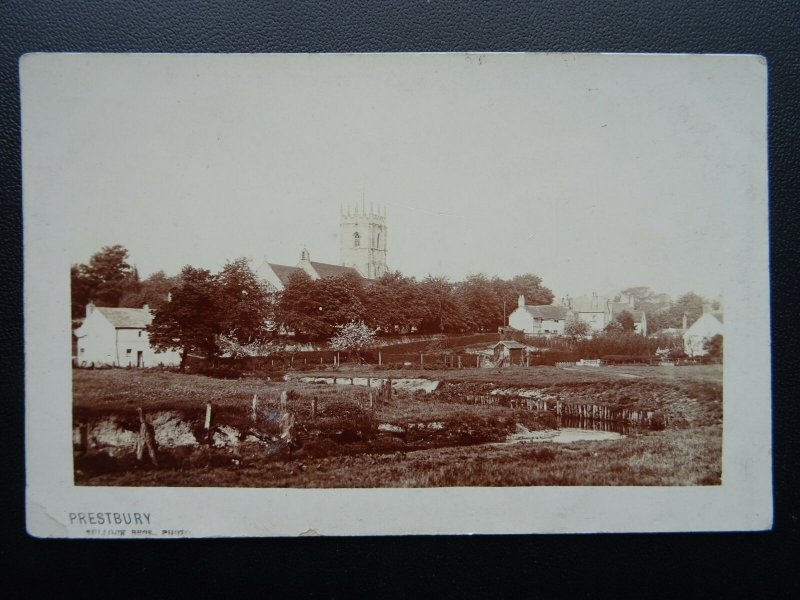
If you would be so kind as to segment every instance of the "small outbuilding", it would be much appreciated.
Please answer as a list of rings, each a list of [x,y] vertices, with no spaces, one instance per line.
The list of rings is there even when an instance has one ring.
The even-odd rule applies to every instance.
[[[524,365],[527,346],[514,340],[504,340],[499,342],[492,347],[493,352],[494,366]]]

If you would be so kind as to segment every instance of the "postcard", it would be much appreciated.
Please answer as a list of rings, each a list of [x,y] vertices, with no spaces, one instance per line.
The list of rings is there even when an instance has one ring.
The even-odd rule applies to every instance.
[[[480,53],[388,54],[33,54],[20,58],[24,234],[27,526],[32,536],[67,538],[154,538],[764,530],[772,526],[770,340],[768,238],[767,64],[759,55],[701,55]]]

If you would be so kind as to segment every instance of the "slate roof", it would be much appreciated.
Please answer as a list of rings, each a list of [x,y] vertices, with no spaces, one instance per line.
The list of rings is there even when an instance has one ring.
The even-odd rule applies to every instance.
[[[125,329],[129,328],[136,329],[142,329],[151,323],[153,317],[150,310],[142,308],[120,308],[98,307],[94,309],[99,312],[117,329]]]
[[[318,274],[320,278],[324,278],[340,276],[351,274],[361,277],[356,268],[311,261],[310,263],[314,269]]]
[[[567,318],[568,308],[563,306],[555,305],[526,305],[525,309],[530,315],[536,319],[549,320],[559,320]]]
[[[514,349],[522,349],[527,347],[526,345],[516,341],[512,340],[504,340],[495,344],[492,348],[496,348],[498,346],[502,345],[507,348]]]

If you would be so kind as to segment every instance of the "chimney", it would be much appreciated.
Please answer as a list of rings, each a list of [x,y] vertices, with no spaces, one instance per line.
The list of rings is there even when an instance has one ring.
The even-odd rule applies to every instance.
[[[518,300],[518,305],[521,309],[522,308],[525,306],[525,299],[524,295],[520,294]]]
[[[148,304],[144,304],[142,307],[144,310],[149,311],[150,309]]]
[[[685,330],[688,328],[688,321],[687,314],[685,313],[683,313],[682,320],[682,329]]]
[[[95,308],[96,308],[94,304],[90,301],[86,306],[86,311],[85,315],[87,319],[92,313],[93,313]]]

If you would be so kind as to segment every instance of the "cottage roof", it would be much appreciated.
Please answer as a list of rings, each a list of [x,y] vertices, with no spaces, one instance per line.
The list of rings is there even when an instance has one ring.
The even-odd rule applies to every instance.
[[[502,340],[491,347],[494,348],[501,345],[507,348],[512,349],[522,349],[527,347],[526,345],[521,343],[514,340]]]
[[[349,274],[361,277],[356,268],[312,261],[310,263],[321,279],[322,278],[335,277]]]
[[[125,329],[129,328],[136,329],[143,329],[152,322],[153,316],[149,309],[141,308],[122,308],[98,307],[94,309],[98,311],[117,329]]]
[[[576,312],[582,313],[591,312],[606,312],[608,309],[608,302],[607,298],[599,296],[581,296],[570,300],[570,307]]]
[[[549,320],[558,320],[567,318],[568,308],[563,306],[555,305],[526,305],[524,308],[530,315],[536,319]]]

